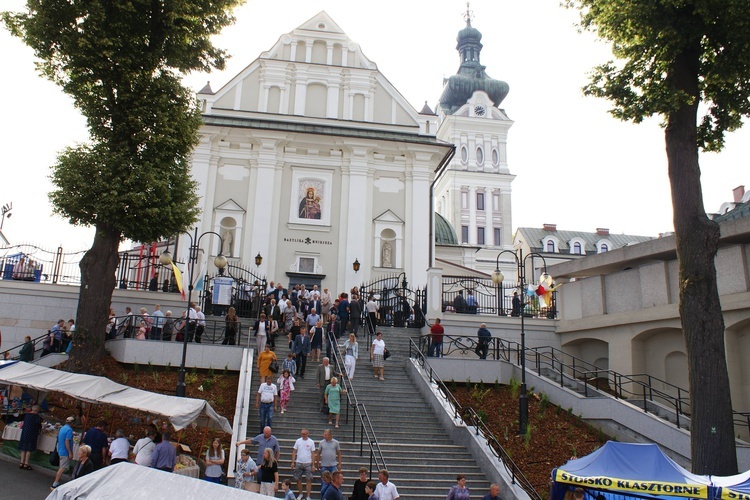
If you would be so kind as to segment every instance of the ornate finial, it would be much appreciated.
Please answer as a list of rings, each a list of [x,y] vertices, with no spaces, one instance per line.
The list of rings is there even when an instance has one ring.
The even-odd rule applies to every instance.
[[[465,21],[466,19],[467,24],[470,24],[471,20],[474,16],[473,15],[473,11],[470,10],[470,2],[467,1],[466,6],[466,11],[464,15]]]

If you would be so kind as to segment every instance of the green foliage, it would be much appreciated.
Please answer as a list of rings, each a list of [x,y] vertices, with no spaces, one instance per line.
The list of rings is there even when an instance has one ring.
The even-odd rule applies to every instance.
[[[471,380],[467,378],[465,381],[465,387],[467,390],[471,390],[472,388]]]
[[[186,373],[185,376],[185,381],[186,385],[192,385],[198,382],[198,377],[196,373],[194,372],[190,372],[192,373]]]
[[[532,433],[533,429],[531,424],[527,424],[526,428],[526,432],[522,436],[526,449],[529,449],[532,436]]]
[[[203,381],[202,386],[205,391],[209,391],[212,388],[213,384],[213,379],[211,378],[205,378]]]
[[[168,362],[164,367],[164,372],[167,373],[170,371],[171,367],[171,362]]]
[[[152,360],[149,360],[147,365],[147,369],[148,373],[153,373],[154,369],[154,367],[151,361]]]
[[[595,32],[600,38],[612,42],[614,56],[619,60],[598,65],[591,74],[591,83],[584,88],[585,94],[606,98],[613,103],[612,116],[637,123],[653,115],[668,117],[684,106],[696,106],[700,102],[705,104],[705,113],[698,126],[696,147],[718,152],[724,145],[724,133],[741,127],[743,117],[750,116],[750,88],[742,83],[750,81],[750,4],[745,0],[661,0],[643,1],[621,0],[566,0],[565,4],[580,11],[582,28]]]
[[[548,395],[545,393],[540,393],[539,400],[539,407],[541,410],[545,410],[550,405],[550,401]]]
[[[452,393],[456,391],[457,387],[455,380],[451,380],[449,383],[449,391]]]
[[[515,379],[516,378],[511,378],[509,382],[510,390],[511,390],[511,394],[514,399],[518,397],[520,392],[521,386],[521,382]]]
[[[152,371],[152,377],[155,382],[159,382],[160,378],[160,376],[159,372],[154,371],[153,373]]]
[[[227,376],[228,374],[228,363],[224,368],[222,374],[223,376]]]
[[[128,381],[128,377],[129,378],[127,373],[124,372],[122,373],[121,374],[122,383],[126,385],[127,385]]]
[[[213,378],[214,376],[214,371],[212,367],[209,367],[209,369],[207,373],[207,378]]]
[[[485,389],[485,384],[484,386],[483,380],[480,379],[479,386],[480,389],[483,390]]]
[[[496,377],[494,384],[494,389],[497,391],[499,391],[501,386],[498,379]]]
[[[488,415],[487,415],[486,411],[480,409],[476,412],[479,419],[482,423],[486,423]]]
[[[571,456],[574,457],[578,457],[578,454],[575,446],[571,443],[567,443],[571,449]]]
[[[484,389],[479,385],[475,384],[471,390],[470,395],[473,399],[479,403],[482,403],[486,396],[490,393],[491,389]]]
[[[136,374],[140,373],[139,372],[139,366],[137,362],[133,363],[133,372]]]

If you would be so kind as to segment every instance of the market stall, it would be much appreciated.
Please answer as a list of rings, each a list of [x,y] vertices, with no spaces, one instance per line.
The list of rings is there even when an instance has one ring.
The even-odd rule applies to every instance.
[[[146,498],[150,500],[172,500],[176,498],[220,498],[224,500],[241,500],[268,499],[272,497],[209,482],[197,480],[177,474],[170,474],[154,469],[127,463],[121,463],[116,465],[104,468],[67,483],[63,484],[50,493],[46,500],[58,500],[76,498],[112,498],[113,492],[127,492],[127,498]]]
[[[691,498],[709,500],[715,499],[716,489],[712,486],[711,477],[693,474],[680,466],[668,457],[654,444],[644,444],[622,443],[609,441],[605,445],[589,455],[568,462],[564,465],[553,470],[552,477],[551,500],[564,500],[567,493],[579,487],[585,490],[586,500],[627,500],[633,498],[658,498],[663,499]]]
[[[57,435],[60,428],[53,425],[47,425],[42,430],[37,441],[37,449],[45,453],[49,453],[55,448],[57,441]],[[23,428],[19,425],[23,422],[18,421],[6,426],[3,430],[2,435],[3,441],[20,441]],[[81,437],[80,433],[74,431],[73,440],[73,457],[77,456],[77,452]]]

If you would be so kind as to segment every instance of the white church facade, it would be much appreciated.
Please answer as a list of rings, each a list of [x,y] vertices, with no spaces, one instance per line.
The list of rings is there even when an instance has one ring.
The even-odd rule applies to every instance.
[[[224,240],[208,235],[206,258],[222,252],[230,262],[252,267],[256,254],[264,257],[256,273],[286,285],[298,283],[317,284],[336,292],[382,276],[404,272],[414,286],[426,286],[434,254],[434,217],[430,213],[436,209],[454,228],[472,227],[466,244],[493,247],[495,242],[511,248],[510,176],[506,158],[507,132],[513,122],[497,106],[507,92],[507,84],[488,79],[479,65],[480,33],[469,25],[459,33],[460,71],[447,84],[436,114],[427,107],[418,113],[328,15],[322,11],[280,39],[216,92],[207,86],[198,93],[205,122],[192,161],[192,174],[198,183],[202,213],[198,232],[214,231]],[[445,247],[445,258],[460,265],[470,264],[465,256],[475,254]],[[177,250],[185,257],[190,242],[183,236]],[[486,199],[484,209],[475,203],[482,196]],[[477,239],[481,227],[485,229],[485,240]],[[455,90],[451,81],[459,79],[460,92]],[[358,273],[353,270],[355,259],[361,266]],[[473,74],[461,75],[467,67]]]

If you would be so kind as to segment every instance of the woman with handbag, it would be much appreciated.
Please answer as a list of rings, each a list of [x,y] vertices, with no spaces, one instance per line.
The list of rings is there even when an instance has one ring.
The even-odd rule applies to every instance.
[[[249,450],[243,448],[240,453],[240,457],[237,463],[235,474],[235,488],[251,491],[259,492],[259,486],[254,479],[257,474],[258,469],[256,464],[250,456]]]
[[[265,345],[264,351],[259,354],[257,359],[259,372],[262,380],[263,380],[268,376],[272,377],[275,372],[271,368],[272,362],[277,362],[276,356],[274,352],[270,350],[270,345]],[[275,369],[278,371],[278,368]]]
[[[376,337],[373,341],[370,350],[370,358],[374,371],[374,378],[378,378],[379,374],[379,380],[384,380],[384,363],[386,350],[384,341],[382,339],[382,332],[377,332]]]

